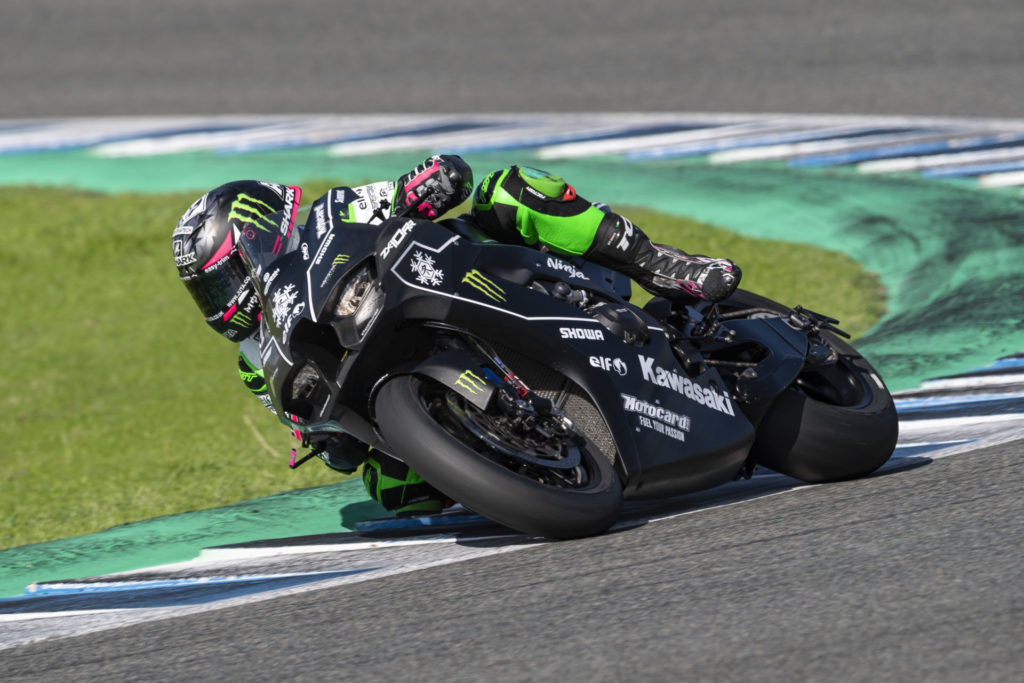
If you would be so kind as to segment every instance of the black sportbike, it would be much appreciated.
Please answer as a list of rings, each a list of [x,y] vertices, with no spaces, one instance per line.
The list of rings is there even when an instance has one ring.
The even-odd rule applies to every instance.
[[[897,439],[897,418],[891,395],[873,367],[842,339],[833,319],[740,290],[723,303],[682,305],[656,297],[642,309],[628,303],[629,279],[593,263],[486,240],[468,221],[391,218],[378,227],[345,222],[343,212],[320,211],[302,226],[292,216],[269,216],[235,235],[262,302],[261,351],[267,385],[278,415],[314,449],[331,435],[343,431],[407,463],[436,488],[473,511],[528,534],[555,539],[603,533],[620,515],[623,499],[675,495],[710,488],[747,475],[759,464],[810,483],[865,476],[889,459]],[[356,198],[351,190],[339,187],[330,201],[339,205]]]

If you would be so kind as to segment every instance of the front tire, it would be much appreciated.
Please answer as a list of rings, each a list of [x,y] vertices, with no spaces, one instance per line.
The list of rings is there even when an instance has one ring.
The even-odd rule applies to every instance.
[[[622,504],[621,483],[612,466],[591,441],[574,435],[559,448],[575,449],[571,454],[576,465],[572,469],[544,467],[545,453],[526,454],[522,460],[508,454],[508,444],[480,437],[492,417],[468,405],[459,395],[434,381],[411,376],[402,376],[390,381],[381,388],[375,403],[377,420],[381,433],[397,455],[434,487],[467,507],[500,523],[530,535],[564,539],[595,535],[607,530],[620,516]],[[478,427],[471,424],[466,429],[467,420],[478,422]]]

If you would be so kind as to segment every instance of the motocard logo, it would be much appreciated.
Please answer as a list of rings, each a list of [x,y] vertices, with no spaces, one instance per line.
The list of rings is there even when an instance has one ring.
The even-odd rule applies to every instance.
[[[602,331],[597,329],[560,327],[559,332],[562,339],[592,340],[593,341],[604,341],[605,337]]]
[[[547,267],[565,272],[570,276],[578,279],[589,280],[587,276],[574,265],[566,261],[556,258],[548,257],[546,263]]]
[[[671,389],[699,404],[733,417],[735,413],[729,397],[710,388],[696,384],[686,377],[680,375],[675,371],[669,371],[659,366],[654,365],[654,358],[638,354],[642,374],[644,379],[653,384]]]
[[[613,371],[621,376],[625,376],[628,371],[627,365],[622,359],[598,356],[590,356],[589,360],[590,366],[607,371]]]
[[[667,426],[686,432],[690,431],[691,420],[688,416],[680,414],[660,406],[648,402],[628,394],[620,394],[623,400],[623,410],[656,420]]]
[[[631,395],[626,393],[620,394],[623,398],[623,411],[636,414],[638,423],[645,429],[649,429],[680,441],[686,441],[686,434],[690,429],[690,419],[686,416],[669,410]]]
[[[380,255],[382,259],[386,259],[391,251],[402,243],[415,226],[415,221],[409,220],[400,228],[392,236],[388,243],[382,251]]]

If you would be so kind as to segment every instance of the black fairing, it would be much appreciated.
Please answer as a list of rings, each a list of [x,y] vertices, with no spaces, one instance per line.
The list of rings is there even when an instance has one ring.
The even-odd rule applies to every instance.
[[[389,450],[374,430],[370,406],[374,386],[384,377],[413,371],[435,353],[439,326],[493,345],[504,345],[573,381],[582,391],[609,427],[626,496],[650,496],[704,489],[732,479],[744,466],[755,432],[719,372],[709,366],[687,375],[664,325],[648,313],[626,303],[630,282],[623,276],[581,259],[567,260],[525,247],[479,243],[457,228],[420,220],[390,219],[381,226],[362,226],[331,219],[329,210],[324,221],[311,219],[278,240],[274,234],[239,243],[256,277],[264,307],[262,353],[268,390],[283,422],[308,434],[341,429],[378,448]],[[355,272],[369,265],[380,292],[378,309],[360,327],[338,319],[333,311],[341,292]],[[485,385],[499,382],[495,375],[435,359],[430,376],[459,378],[466,369]],[[552,293],[559,282],[586,294],[589,305],[604,302],[591,313],[575,303],[576,297],[560,298]]]

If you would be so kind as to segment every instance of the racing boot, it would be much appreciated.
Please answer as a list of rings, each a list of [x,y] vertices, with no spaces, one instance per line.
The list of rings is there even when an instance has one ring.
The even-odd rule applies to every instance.
[[[736,290],[742,275],[740,268],[729,260],[689,254],[673,247],[654,243],[637,227],[624,217],[608,212],[598,229],[590,249],[584,254],[586,258],[626,274],[652,293],[671,299],[690,297],[715,302],[728,298]]]

